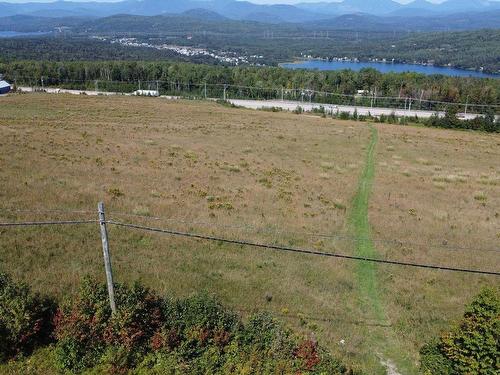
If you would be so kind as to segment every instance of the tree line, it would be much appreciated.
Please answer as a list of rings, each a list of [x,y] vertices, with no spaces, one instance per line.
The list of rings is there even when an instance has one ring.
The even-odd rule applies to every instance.
[[[180,87],[190,87],[200,83],[255,87],[260,88],[306,89],[345,95],[353,95],[363,89],[368,96],[410,98],[455,103],[465,103],[492,106],[498,105],[500,97],[500,80],[441,76],[428,76],[416,73],[391,73],[383,74],[374,69],[367,68],[357,72],[349,70],[331,71],[291,70],[275,67],[229,67],[166,61],[66,61],[62,62],[44,61],[12,61],[0,63],[0,71],[8,79],[19,84],[39,85],[43,77],[48,84],[59,85],[70,82],[93,85],[96,80],[103,82],[122,81],[132,83],[142,81],[160,81],[168,85],[175,83]],[[256,91],[255,96],[261,95]]]

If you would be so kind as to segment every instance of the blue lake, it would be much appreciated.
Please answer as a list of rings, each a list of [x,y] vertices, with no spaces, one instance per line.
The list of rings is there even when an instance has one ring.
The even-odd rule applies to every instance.
[[[38,36],[50,34],[47,32],[25,32],[5,31],[0,31],[0,38],[22,37],[25,36],[27,37],[32,36]]]
[[[354,71],[358,71],[364,68],[373,68],[383,73],[396,72],[396,73],[407,72],[414,72],[428,75],[439,74],[449,76],[469,77],[490,78],[500,78],[500,74],[491,74],[474,71],[465,70],[447,67],[428,66],[413,64],[390,63],[372,62],[327,61],[320,60],[307,60],[294,63],[284,63],[279,65],[285,68],[292,69],[327,70],[335,70],[350,69]]]

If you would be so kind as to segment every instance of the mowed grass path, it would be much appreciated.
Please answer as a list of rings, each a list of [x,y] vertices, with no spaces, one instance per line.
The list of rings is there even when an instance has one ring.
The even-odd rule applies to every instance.
[[[356,242],[356,255],[366,257],[373,258],[378,255],[371,240],[370,226],[368,218],[368,210],[369,200],[375,172],[374,161],[374,155],[378,137],[377,130],[371,126],[371,136],[366,157],[366,163],[359,180],[358,189],[353,199],[352,210],[350,218],[353,233],[358,240]],[[368,262],[358,262],[357,271],[363,308],[365,313],[371,315],[375,319],[381,321],[385,320],[385,316],[380,299],[379,290],[377,286],[376,264]]]
[[[394,335],[388,322],[384,307],[383,298],[377,276],[378,268],[375,263],[367,262],[359,262],[356,269],[361,310],[367,320],[379,322],[366,332],[367,341],[365,345],[372,348],[372,362],[375,367],[377,361],[388,363],[396,362],[398,368],[404,369],[404,374],[415,372],[398,347],[394,340]],[[368,217],[369,203],[375,172],[375,154],[378,138],[378,130],[370,125],[371,135],[366,155],[366,161],[359,180],[358,188],[353,200],[350,218],[350,228],[353,234],[357,239],[355,246],[356,255],[368,258],[378,258],[379,256],[371,237],[370,221]]]

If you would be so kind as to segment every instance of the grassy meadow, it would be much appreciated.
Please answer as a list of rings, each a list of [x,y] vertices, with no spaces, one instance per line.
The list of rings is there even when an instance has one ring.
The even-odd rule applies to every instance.
[[[498,270],[500,231],[500,135],[495,135],[382,124],[366,124],[311,116],[237,109],[201,101],[168,101],[160,98],[78,96],[34,94],[0,97],[0,221],[96,219],[97,201],[104,200],[108,219],[170,229],[326,251],[479,269]],[[244,315],[266,309],[303,334],[315,336],[344,361],[372,373],[384,373],[382,362],[393,361],[403,374],[417,373],[419,346],[463,313],[463,307],[483,285],[499,285],[497,278],[390,266],[365,266],[352,261],[278,252],[177,237],[109,226],[109,235],[115,280],[122,282],[139,280],[159,292],[181,297],[205,289]],[[88,273],[104,279],[99,228],[95,223],[78,226],[0,228],[0,268],[38,291],[60,298],[75,293],[80,279]]]

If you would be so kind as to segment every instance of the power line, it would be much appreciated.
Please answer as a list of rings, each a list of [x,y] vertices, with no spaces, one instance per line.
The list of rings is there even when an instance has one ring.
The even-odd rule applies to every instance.
[[[36,214],[49,213],[62,213],[83,214],[95,214],[95,212],[91,211],[82,210],[60,209],[20,209],[4,208],[0,208],[0,212],[3,211],[3,212],[20,213],[32,213]]]
[[[496,276],[500,276],[500,272],[468,269],[426,264],[377,259],[368,257],[354,256],[344,254],[323,252],[314,250],[274,245],[259,243],[234,239],[230,239],[193,233],[143,226],[129,223],[124,223],[113,221],[107,221],[107,223],[115,226],[131,228],[147,231],[173,235],[178,236],[233,244],[289,252],[328,257],[362,261],[374,263],[386,264],[403,266],[436,270],[457,272]]]
[[[296,234],[310,237],[314,237],[330,239],[349,240],[360,242],[368,242],[368,241],[390,245],[396,245],[400,246],[409,245],[446,250],[444,251],[463,251],[500,253],[500,249],[477,248],[432,244],[427,244],[412,242],[407,242],[395,239],[385,239],[387,238],[374,239],[344,234],[329,234],[298,231],[289,231],[266,227],[257,227],[249,224],[241,225],[222,225],[217,223],[202,221],[190,221],[182,219],[171,218],[167,218],[156,216],[150,216],[119,212],[113,212],[109,215],[117,216],[132,217],[146,220],[165,221],[167,222],[180,223],[184,225],[192,225],[213,226],[218,228],[244,230],[252,230],[258,232],[263,232],[271,234]],[[59,209],[40,209],[32,210],[22,209],[0,208],[0,211],[16,213],[29,213],[40,214],[44,213],[79,214],[95,214],[94,212],[85,210]],[[19,227],[23,223],[19,223]],[[14,224],[9,226],[15,226]]]
[[[178,236],[214,241],[273,250],[312,255],[337,258],[375,263],[395,265],[420,268],[447,271],[496,276],[500,276],[500,272],[468,269],[417,263],[388,260],[334,253],[323,252],[314,250],[266,244],[234,239],[229,239],[225,238],[185,232],[144,226],[135,224],[118,222],[111,220],[105,223],[117,226],[173,235]],[[96,223],[101,222],[98,220],[70,220],[66,221],[50,221],[28,222],[6,222],[0,223],[0,227],[38,226],[61,225],[72,225]]]
[[[39,226],[62,225],[73,225],[84,224],[95,223],[100,222],[97,220],[68,220],[64,221],[48,221],[26,222],[1,222],[0,227],[7,227],[28,226]]]
[[[214,226],[220,228],[229,229],[252,230],[257,232],[260,231],[275,234],[296,234],[311,237],[315,237],[331,239],[349,240],[361,242],[368,242],[368,241],[388,244],[389,245],[397,245],[401,246],[405,245],[409,245],[432,248],[441,249],[448,251],[474,251],[500,253],[500,249],[476,248],[431,244],[427,244],[411,242],[411,243],[402,241],[395,239],[386,239],[382,238],[378,239],[374,239],[344,234],[329,234],[298,231],[288,231],[271,228],[270,227],[262,228],[256,227],[249,224],[243,225],[224,225],[202,221],[187,221],[182,219],[158,217],[159,216],[149,216],[117,212],[111,212],[110,215],[115,216],[134,217],[146,220],[164,221],[168,222],[179,223],[186,225],[191,225]]]
[[[248,86],[223,83],[200,83],[194,82],[184,83],[177,81],[155,80],[140,80],[145,84],[156,84],[156,83],[197,87],[201,88],[205,86],[218,87],[258,90],[279,91],[284,90],[287,92],[297,92],[295,93],[306,92],[312,95],[317,94],[327,96],[336,96],[356,99],[358,96],[354,94],[346,94],[322,91],[305,88],[264,87]],[[470,103],[448,102],[410,97],[401,97],[377,96],[376,100],[393,100],[401,102],[408,99],[414,102],[436,104],[486,108],[500,108],[500,104],[488,104]],[[68,83],[90,83],[94,84],[97,81],[104,84],[108,83],[115,84],[137,84],[138,81],[112,80],[98,79],[93,78],[81,80],[71,79],[63,79],[56,77],[44,77],[45,82],[52,80],[61,84]],[[39,78],[18,76],[13,76],[17,79],[25,81],[28,80],[36,82],[40,80]],[[371,96],[366,96],[365,99],[371,99]]]

